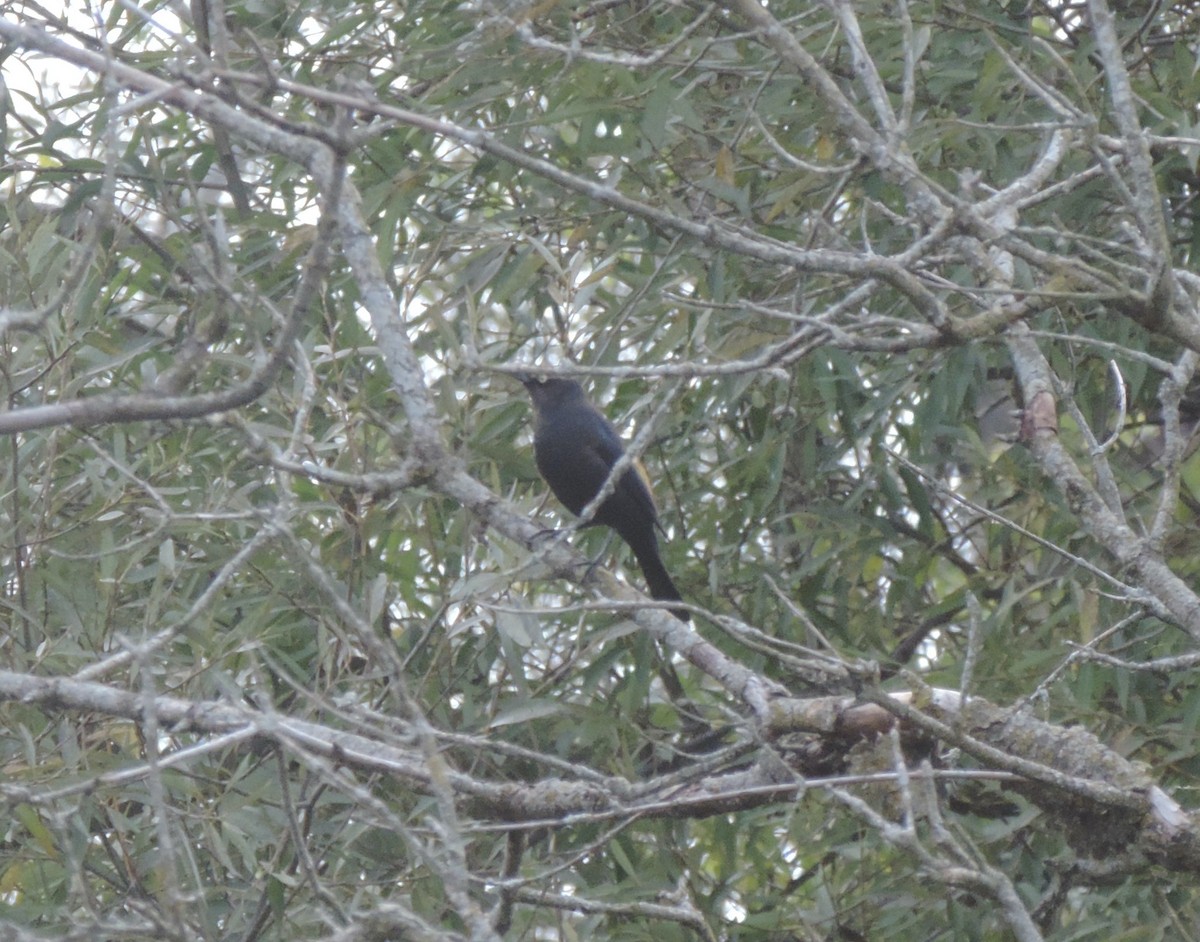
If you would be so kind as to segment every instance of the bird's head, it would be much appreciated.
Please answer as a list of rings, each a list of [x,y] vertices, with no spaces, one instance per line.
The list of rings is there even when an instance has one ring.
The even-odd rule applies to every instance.
[[[558,377],[549,377],[534,373],[513,374],[527,389],[536,408],[541,409],[547,406],[585,398],[582,388],[575,380]]]

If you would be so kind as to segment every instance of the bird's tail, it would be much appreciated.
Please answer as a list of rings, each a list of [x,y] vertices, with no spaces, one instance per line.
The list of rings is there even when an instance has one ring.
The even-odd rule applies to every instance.
[[[656,600],[665,601],[683,601],[680,593],[663,564],[656,541],[651,531],[651,541],[643,547],[633,546],[634,553],[645,578],[650,596]],[[690,613],[683,609],[670,609],[673,615],[683,621],[690,621]]]

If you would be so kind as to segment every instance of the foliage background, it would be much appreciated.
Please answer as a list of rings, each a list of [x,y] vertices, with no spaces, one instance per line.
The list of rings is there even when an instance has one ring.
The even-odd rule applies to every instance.
[[[5,86],[0,244],[2,616],[0,925],[10,938],[1143,939],[1200,938],[1195,896],[1198,684],[1196,353],[1197,32],[1191,3],[563,2],[523,4],[203,2],[96,5],[83,17],[13,0],[0,18]],[[629,557],[589,530],[555,541],[541,531],[559,516],[531,462],[528,405],[512,373],[530,367],[580,376],[652,467],[667,533],[665,558],[696,613],[693,634],[608,575],[641,579]],[[903,729],[858,720],[853,705],[904,712]],[[954,690],[1002,710],[972,727]],[[1170,829],[1147,795],[1178,801]]]

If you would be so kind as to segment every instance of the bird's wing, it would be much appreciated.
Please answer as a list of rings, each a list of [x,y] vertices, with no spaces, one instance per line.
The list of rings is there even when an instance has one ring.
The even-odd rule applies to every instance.
[[[657,520],[657,510],[653,495],[653,488],[645,468],[640,460],[636,460],[630,465],[635,474],[624,479],[628,482],[626,496],[634,500],[653,520]],[[603,461],[609,472],[626,452],[615,431],[609,425],[589,443],[593,458]]]

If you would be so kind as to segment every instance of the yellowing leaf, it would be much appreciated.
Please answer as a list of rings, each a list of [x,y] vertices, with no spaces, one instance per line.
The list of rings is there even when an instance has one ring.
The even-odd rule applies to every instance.
[[[734,157],[732,152],[728,147],[723,145],[718,152],[716,159],[715,174],[716,178],[732,186],[735,182],[734,175]]]

